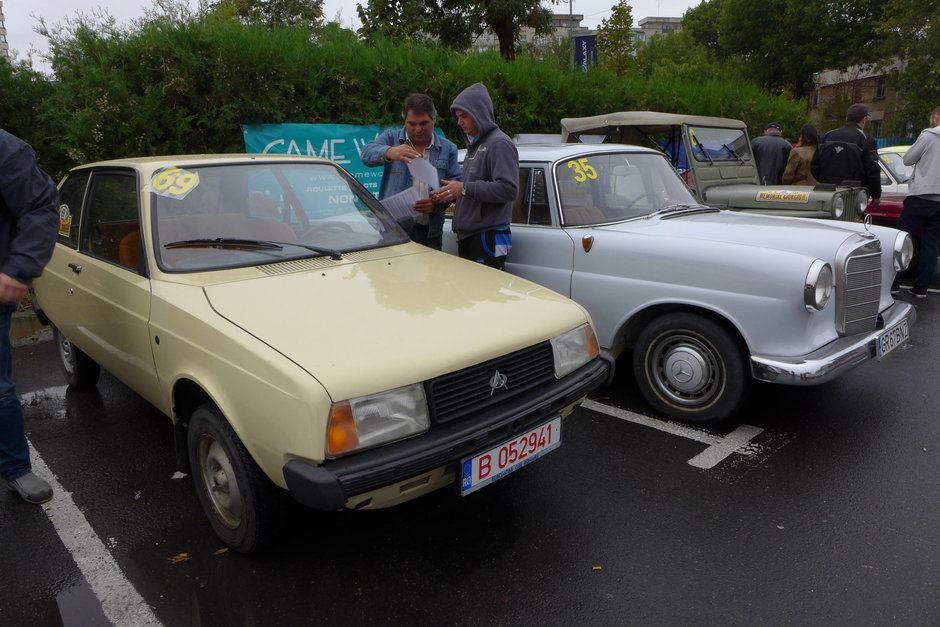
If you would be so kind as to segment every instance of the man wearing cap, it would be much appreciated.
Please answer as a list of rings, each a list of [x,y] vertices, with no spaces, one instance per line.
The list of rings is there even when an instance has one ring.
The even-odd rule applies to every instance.
[[[751,145],[758,173],[760,184],[769,185],[780,185],[782,177],[792,146],[781,135],[781,125],[776,122],[770,122],[765,128],[764,135],[751,141]]]
[[[841,184],[849,180],[866,187],[872,200],[872,207],[877,207],[881,194],[880,168],[878,163],[877,144],[874,138],[863,130],[870,117],[868,106],[857,102],[847,109],[845,126],[828,132],[820,138],[819,144],[811,165],[811,170],[814,176],[820,183]]]

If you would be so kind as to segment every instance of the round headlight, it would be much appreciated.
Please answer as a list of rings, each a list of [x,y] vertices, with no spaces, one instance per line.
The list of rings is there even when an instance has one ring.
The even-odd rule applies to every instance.
[[[869,202],[869,197],[867,191],[863,190],[859,190],[857,197],[858,201],[858,218],[863,218]]]
[[[843,194],[839,194],[834,197],[833,203],[832,214],[835,219],[841,219],[843,215],[845,208],[845,199]]]
[[[812,312],[824,309],[832,294],[833,282],[833,272],[831,267],[827,262],[817,259],[811,265],[807,274],[804,289],[804,302],[808,311]]]
[[[894,269],[898,272],[906,270],[910,264],[913,256],[913,242],[911,236],[907,233],[902,231],[898,233],[895,240],[893,253]]]

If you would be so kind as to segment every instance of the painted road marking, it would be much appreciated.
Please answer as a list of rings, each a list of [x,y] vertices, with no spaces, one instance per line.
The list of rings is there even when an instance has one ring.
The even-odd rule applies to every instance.
[[[34,447],[30,444],[32,465],[35,472],[50,483],[54,491],[53,499],[41,506],[53,524],[61,540],[70,553],[100,603],[105,616],[115,626],[158,626],[162,624],[131,583],[126,578],[110,553],[95,533],[73,500],[71,493],[66,492]]]
[[[581,404],[585,408],[620,419],[706,444],[708,448],[688,461],[690,465],[703,469],[711,469],[733,454],[751,455],[755,452],[749,442],[763,432],[762,428],[746,425],[741,425],[727,435],[722,437],[699,428],[653,418],[587,399]]]

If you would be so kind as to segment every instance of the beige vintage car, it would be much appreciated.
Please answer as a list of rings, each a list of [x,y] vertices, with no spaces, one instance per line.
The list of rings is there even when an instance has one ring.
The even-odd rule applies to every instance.
[[[37,312],[53,325],[67,382],[78,389],[95,386],[102,366],[170,417],[180,430],[201,502],[218,536],[236,550],[249,552],[273,536],[287,496],[319,510],[386,507],[447,486],[467,495],[561,445],[562,418],[609,376],[586,311],[574,302],[534,283],[410,243],[405,230],[340,166],[318,158],[256,155],[144,157],[75,167],[61,183],[60,235],[52,260],[35,284]]]

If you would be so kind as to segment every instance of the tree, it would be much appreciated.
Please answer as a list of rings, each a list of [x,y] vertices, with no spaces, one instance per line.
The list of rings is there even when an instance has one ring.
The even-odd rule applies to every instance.
[[[918,2],[892,4],[887,7],[883,21],[877,25],[878,32],[886,38],[885,57],[900,60],[892,74],[892,79],[902,95],[900,108],[894,122],[895,132],[910,133],[924,127],[930,111],[940,104],[940,25],[936,18],[940,9],[940,0],[923,0]]]
[[[211,12],[222,12],[231,11],[244,24],[263,26],[269,29],[302,26],[314,31],[322,26],[323,12],[323,0],[219,0],[209,5]]]
[[[393,0],[386,2],[379,0],[368,0],[367,5],[357,4],[357,11],[364,27],[358,32],[368,39],[377,34],[414,37],[423,33],[438,40],[442,44],[453,49],[464,50],[472,43],[473,39],[488,29],[495,34],[499,42],[499,50],[504,59],[514,59],[520,34],[523,27],[533,28],[537,34],[548,34],[552,32],[552,13],[544,8],[541,0],[413,0]],[[548,0],[554,5],[561,0]]]
[[[704,2],[686,12],[682,26],[721,60],[734,59],[742,62],[749,76],[768,89],[788,92],[801,98],[812,90],[814,73],[824,68],[843,69],[856,64],[877,61],[880,53],[879,36],[874,27],[888,0],[823,0],[816,2],[801,0],[713,0]]]
[[[427,27],[428,8],[425,0],[368,0],[366,7],[361,4],[356,4],[356,10],[362,25],[358,32],[366,39],[370,40],[379,35],[395,40],[410,39],[421,35]]]
[[[618,75],[623,75],[636,64],[636,54],[637,46],[632,33],[633,22],[631,6],[625,0],[619,0],[618,4],[612,7],[611,17],[603,20],[597,32],[598,63],[602,68],[611,70]]]

